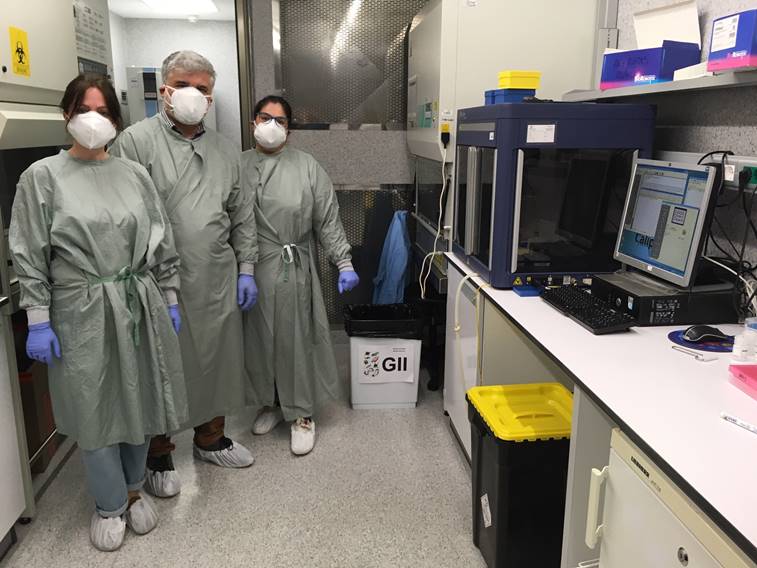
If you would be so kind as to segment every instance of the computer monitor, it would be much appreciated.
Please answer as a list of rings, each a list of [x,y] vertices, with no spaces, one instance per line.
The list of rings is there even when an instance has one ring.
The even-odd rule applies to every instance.
[[[702,245],[708,231],[716,171],[714,167],[640,159],[635,161],[615,250],[614,259],[682,287],[689,286],[702,250]]]

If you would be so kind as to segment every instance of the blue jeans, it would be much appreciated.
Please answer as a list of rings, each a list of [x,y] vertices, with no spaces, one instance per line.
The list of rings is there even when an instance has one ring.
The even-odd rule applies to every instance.
[[[82,456],[90,492],[95,500],[97,511],[102,517],[117,517],[124,513],[128,506],[128,492],[139,490],[144,483],[146,461],[149,444],[149,438],[144,444],[134,445],[123,443],[109,446],[95,450],[82,450]]]

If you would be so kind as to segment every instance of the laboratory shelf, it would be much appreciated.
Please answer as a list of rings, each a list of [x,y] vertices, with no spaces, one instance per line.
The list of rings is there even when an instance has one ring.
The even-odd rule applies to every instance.
[[[730,72],[716,75],[653,84],[633,86],[606,90],[576,90],[568,92],[563,95],[563,102],[581,102],[621,98],[628,97],[694,91],[750,86],[757,85],[757,70],[751,71]]]

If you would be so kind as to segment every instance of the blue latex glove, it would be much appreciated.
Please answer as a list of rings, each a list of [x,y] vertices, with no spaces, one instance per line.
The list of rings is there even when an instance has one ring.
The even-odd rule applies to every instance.
[[[360,280],[356,272],[348,270],[346,271],[340,272],[338,282],[338,290],[340,294],[351,291],[353,289],[359,284]]]
[[[169,315],[171,319],[176,334],[178,334],[180,330],[182,321],[181,322],[181,317],[178,304],[168,306]]]
[[[61,357],[61,350],[58,338],[52,329],[49,321],[28,326],[29,331],[26,345],[26,350],[28,357],[35,360],[49,365],[53,359],[53,353],[59,360]]]
[[[258,291],[254,277],[246,274],[240,274],[238,280],[238,304],[243,311],[249,311],[257,302]]]

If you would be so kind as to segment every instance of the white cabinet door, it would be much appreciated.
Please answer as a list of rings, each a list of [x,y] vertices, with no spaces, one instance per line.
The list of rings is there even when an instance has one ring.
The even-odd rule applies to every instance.
[[[457,289],[463,277],[453,264],[449,262],[446,332],[444,398],[444,407],[450,417],[452,425],[462,444],[468,458],[470,458],[471,444],[467,402],[465,398],[466,391],[476,385],[478,380],[478,365],[479,355],[476,308],[476,287],[469,282],[465,284],[460,296],[458,313],[460,329],[455,331],[455,298]],[[480,296],[478,302],[483,303],[483,296]]]
[[[9,371],[8,356],[4,334],[11,333],[8,316],[2,315],[0,319],[0,540],[4,537],[21,515],[26,506],[17,431],[11,384],[10,380],[17,380],[17,377],[9,377]]]
[[[586,530],[587,541],[591,547],[597,539],[600,546],[599,568],[755,568],[754,564],[738,548],[668,477],[617,428],[612,433],[609,466],[601,473],[597,470],[592,479]],[[595,514],[599,508],[601,483],[605,484],[603,515],[598,530]]]
[[[600,559],[600,568],[638,568],[644,566],[660,568],[723,568],[667,507],[613,450],[610,456],[609,474],[606,491]],[[685,552],[688,564],[678,560],[679,549]]]

